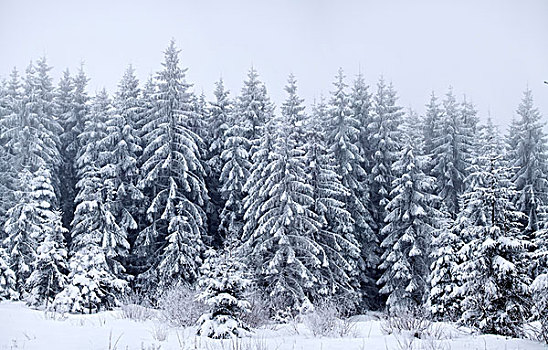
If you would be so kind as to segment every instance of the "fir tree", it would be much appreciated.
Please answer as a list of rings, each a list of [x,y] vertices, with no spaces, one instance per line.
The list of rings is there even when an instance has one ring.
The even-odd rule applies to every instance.
[[[77,155],[80,149],[79,135],[83,130],[89,107],[89,98],[86,89],[89,80],[86,75],[81,64],[79,71],[75,77],[71,77],[68,70],[64,72],[56,91],[54,99],[60,124],[64,128],[60,136],[61,146],[60,151],[63,161],[61,170],[59,174],[60,188],[60,196],[64,198],[62,207],[63,211],[63,223],[65,227],[70,227],[75,211],[75,198],[77,193],[76,184],[78,180],[77,167]],[[71,237],[67,237],[69,244]]]
[[[43,306],[47,309],[57,294],[63,290],[66,284],[68,266],[67,265],[67,251],[64,243],[65,229],[62,225],[60,212],[56,212],[52,211],[44,223],[43,240],[39,245],[36,252],[36,259],[33,266],[34,270],[27,281],[29,292],[28,302],[34,306]]]
[[[459,197],[464,191],[464,182],[467,172],[469,157],[466,147],[467,143],[465,139],[466,135],[463,132],[463,121],[451,88],[443,102],[443,115],[441,120],[435,124],[433,143],[433,152],[432,157],[433,161],[432,174],[437,180],[437,187],[439,196],[443,199],[450,214],[455,218],[461,207],[459,201]]]
[[[359,275],[363,270],[363,262],[360,252],[360,246],[354,235],[352,217],[346,208],[345,203],[339,199],[342,194],[349,195],[347,189],[343,186],[337,171],[336,162],[327,148],[325,133],[325,125],[327,117],[327,105],[321,100],[313,109],[312,113],[307,116],[305,127],[305,158],[306,172],[309,176],[309,183],[312,188],[314,201],[314,211],[318,216],[318,221],[322,222],[322,227],[318,230],[315,240],[326,253],[327,264],[322,264],[320,284],[322,285],[320,293],[327,298],[337,297],[348,306],[353,307],[358,303],[356,299],[359,295],[360,281],[365,278]]]
[[[313,211],[312,189],[308,183],[303,161],[304,152],[297,142],[297,127],[296,122],[300,117],[294,113],[300,110],[300,100],[295,98],[294,82],[290,81],[286,88],[289,96],[282,110],[282,116],[275,119],[275,141],[264,168],[260,169],[260,174],[254,174],[259,181],[254,184],[258,187],[250,191],[244,202],[245,208],[242,253],[246,255],[255,267],[255,272],[260,284],[272,297],[276,296],[281,302],[281,306],[296,307],[308,302],[318,294],[318,269],[325,259],[325,254],[321,248],[314,240],[314,236],[322,225]],[[260,154],[264,148],[254,154]]]
[[[374,97],[374,109],[372,121],[369,125],[370,139],[371,146],[374,151],[373,158],[370,160],[373,165],[371,169],[370,178],[370,188],[369,190],[372,203],[372,211],[379,230],[384,226],[385,207],[390,200],[390,193],[392,189],[392,184],[395,175],[392,172],[392,165],[400,148],[401,136],[400,131],[398,127],[402,121],[402,108],[396,105],[397,99],[396,92],[391,84],[387,86],[382,77],[377,84],[377,91]]]
[[[233,105],[229,97],[229,91],[225,89],[223,80],[221,78],[215,85],[215,101],[210,103],[210,110],[207,130],[209,131],[207,143],[207,170],[206,183],[210,197],[211,208],[208,222],[209,224],[209,231],[213,238],[213,245],[220,246],[226,234],[220,225],[223,221],[222,214],[226,199],[223,195],[221,175],[224,165],[227,160],[221,157],[225,149],[225,142],[230,135],[226,131],[235,126],[236,122],[234,116],[232,115]],[[238,132],[232,132],[233,136],[237,136]],[[249,150],[249,145],[245,145],[245,150]],[[228,148],[234,147],[229,144]]]
[[[460,283],[456,269],[461,260],[458,253],[464,243],[460,235],[460,231],[466,223],[466,220],[455,222],[443,204],[440,212],[441,216],[437,218],[438,222],[433,233],[432,246],[430,257],[431,261],[429,282],[430,286],[427,305],[429,311],[433,318],[437,320],[442,320],[457,321],[461,314],[460,305],[462,299],[458,294]]]
[[[534,107],[532,94],[531,90],[527,89],[519,106],[517,112],[520,118],[516,125],[515,131],[517,136],[516,151],[512,160],[512,165],[517,171],[513,178],[517,192],[514,202],[518,210],[525,214],[528,219],[524,224],[526,231],[533,232],[538,230],[539,212],[546,203],[547,179],[548,170],[547,165],[547,155],[546,136],[543,130],[544,125],[540,120],[541,117],[539,111]]]
[[[4,248],[0,247],[0,300],[16,300],[18,297],[16,282],[16,277],[15,272],[11,268],[9,264],[9,258],[8,254]]]
[[[377,283],[382,286],[379,292],[388,295],[387,305],[391,311],[413,310],[422,305],[426,300],[429,289],[427,285],[427,278],[429,271],[429,260],[431,237],[434,230],[434,218],[440,216],[434,208],[436,198],[433,194],[434,179],[423,172],[424,165],[428,162],[428,158],[414,155],[413,147],[408,145],[398,154],[399,158],[392,166],[392,172],[399,175],[393,182],[393,191],[389,194],[393,198],[386,206],[386,226],[382,229],[382,233],[385,238],[381,244],[384,251],[380,268],[385,271]]]
[[[76,186],[78,193],[75,199],[76,205],[71,233],[73,254],[69,261],[69,271],[68,282],[63,291],[56,296],[53,305],[55,309],[71,312],[94,312],[117,305],[119,296],[123,293],[127,285],[126,281],[122,279],[124,270],[120,263],[120,256],[124,254],[129,247],[124,232],[117,223],[115,216],[106,204],[107,188],[103,180],[101,169],[105,162],[104,154],[100,146],[100,141],[106,137],[106,123],[112,113],[111,102],[104,89],[94,99],[91,109],[84,122],[84,128],[79,137],[82,147],[79,151],[77,161],[79,180]]]
[[[206,304],[209,308],[208,312],[201,316],[198,321],[198,330],[196,334],[216,339],[228,339],[245,335],[250,329],[243,320],[243,316],[249,311],[250,305],[245,299],[245,291],[251,284],[251,280],[246,272],[245,266],[235,257],[230,254],[228,249],[219,254],[213,251],[209,251],[208,256],[201,268],[202,276],[198,282],[201,292],[197,299]]]
[[[517,336],[523,333],[521,327],[527,315],[526,304],[528,280],[524,268],[527,263],[523,258],[529,244],[520,238],[519,218],[523,215],[515,210],[511,201],[516,191],[510,181],[509,168],[505,165],[501,155],[492,146],[492,151],[485,152],[472,167],[470,174],[466,180],[469,184],[469,190],[463,195],[465,207],[458,217],[466,217],[468,224],[460,231],[466,242],[459,252],[464,260],[456,269],[462,284],[459,293],[463,298],[461,307],[463,312],[461,320],[464,324],[475,327],[486,333]]]
[[[274,112],[274,108],[267,94],[266,87],[259,79],[257,71],[252,67],[249,71],[240,95],[238,99],[235,113],[242,119],[242,126],[246,131],[245,137],[251,142],[251,147],[248,151],[253,158],[254,149],[258,147],[263,134],[265,133],[264,127],[272,117]]]
[[[426,106],[426,112],[423,119],[422,138],[424,146],[423,153],[426,155],[433,156],[435,146],[433,142],[437,135],[434,133],[437,131],[436,126],[442,119],[443,115],[443,112],[438,102],[438,99],[433,91],[429,102]],[[432,169],[427,169],[428,173],[430,173]]]
[[[360,153],[359,142],[358,138],[360,134],[359,123],[351,113],[348,96],[345,90],[344,73],[340,68],[334,83],[335,89],[332,93],[329,110],[329,118],[326,123],[327,147],[337,166],[337,172],[340,177],[342,184],[348,191],[340,194],[338,199],[345,203],[346,209],[351,213],[354,224],[353,230],[355,238],[362,248],[361,254],[365,264],[360,267],[361,271],[360,275],[361,279],[362,289],[367,290],[369,299],[373,296],[369,293],[376,294],[374,289],[374,270],[378,263],[378,242],[373,230],[375,228],[373,219],[367,205],[368,198],[365,187],[366,173],[362,166],[364,160]]]
[[[140,233],[136,244],[145,246],[151,259],[146,263],[153,268],[147,274],[142,276],[151,285],[159,277],[181,278],[185,276],[196,276],[199,263],[191,267],[192,271],[188,271],[185,266],[170,266],[167,261],[182,263],[200,258],[196,255],[185,257],[173,256],[182,251],[175,247],[185,243],[177,240],[190,236],[194,242],[201,242],[203,236],[206,232],[207,224],[203,208],[208,200],[208,196],[203,177],[204,173],[198,145],[201,141],[199,137],[189,129],[188,125],[195,116],[191,105],[190,84],[186,83],[185,74],[186,70],[179,67],[179,51],[172,40],[165,54],[164,69],[157,74],[157,88],[154,96],[155,102],[144,129],[146,133],[144,138],[146,146],[143,152],[142,177],[139,184],[151,200],[147,213],[150,225]],[[199,252],[203,247],[194,247]]]

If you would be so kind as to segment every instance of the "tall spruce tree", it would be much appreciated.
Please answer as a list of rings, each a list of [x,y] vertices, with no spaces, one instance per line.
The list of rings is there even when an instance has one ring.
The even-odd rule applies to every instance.
[[[309,183],[312,188],[314,203],[314,211],[322,225],[315,236],[315,240],[325,252],[327,263],[322,264],[320,283],[322,288],[320,293],[327,298],[337,298],[339,302],[350,308],[355,307],[359,302],[360,283],[364,278],[363,260],[361,256],[360,246],[354,234],[354,228],[352,216],[346,208],[345,202],[340,200],[341,194],[349,195],[348,191],[343,185],[337,171],[337,165],[327,146],[325,130],[328,115],[326,103],[322,100],[314,105],[312,111],[305,120],[305,170],[309,177]]]
[[[522,325],[528,314],[526,306],[528,279],[525,268],[527,262],[525,253],[530,243],[521,239],[520,218],[523,214],[515,210],[512,201],[516,191],[510,180],[511,170],[505,163],[495,141],[497,136],[494,132],[488,136],[489,140],[482,153],[470,170],[470,174],[466,179],[469,189],[463,194],[464,209],[459,213],[459,217],[465,217],[467,222],[460,233],[466,242],[459,252],[463,260],[456,270],[462,285],[458,292],[463,299],[461,305],[462,312],[461,320],[464,324],[476,327],[484,332],[517,337],[523,333]]]
[[[289,96],[282,108],[282,115],[273,120],[275,140],[266,165],[258,176],[260,186],[246,197],[244,204],[246,209],[245,216],[244,234],[241,250],[250,260],[254,267],[258,282],[272,297],[276,297],[280,303],[278,306],[295,308],[309,302],[318,296],[319,288],[318,271],[325,258],[325,252],[314,240],[314,236],[321,226],[317,216],[312,209],[314,204],[312,190],[308,183],[303,160],[304,152],[299,144],[297,121],[302,120],[302,101],[296,95],[295,81],[291,77],[286,87]]]
[[[223,193],[223,182],[221,179],[222,170],[228,159],[223,159],[223,155],[227,138],[230,137],[227,131],[231,128],[236,127],[236,121],[232,112],[234,107],[229,95],[229,91],[225,88],[223,80],[221,79],[215,83],[216,87],[214,91],[215,101],[210,103],[210,110],[208,123],[207,162],[207,172],[206,182],[211,201],[211,208],[208,222],[209,226],[209,231],[212,236],[214,246],[221,246],[226,235],[226,219],[223,219],[223,212],[225,205],[226,197]],[[239,133],[231,131],[234,137]],[[246,153],[250,145],[245,145]],[[227,145],[228,148],[232,148],[236,145]],[[240,192],[244,184],[239,187]]]
[[[525,214],[528,219],[524,224],[526,230],[530,233],[539,229],[539,213],[542,207],[547,204],[546,197],[546,192],[548,187],[547,146],[545,133],[543,129],[544,125],[540,120],[541,116],[538,110],[534,107],[533,98],[531,90],[527,89],[524,93],[523,98],[517,110],[519,118],[515,126],[516,140],[515,144],[516,148],[511,165],[517,169],[516,173],[513,178],[517,193],[514,202],[518,210]]]
[[[361,266],[361,288],[369,294],[364,299],[369,300],[376,294],[374,277],[376,267],[378,263],[378,242],[373,230],[375,226],[372,216],[368,208],[368,197],[366,191],[366,173],[362,166],[364,162],[359,146],[360,126],[359,122],[352,114],[349,98],[346,91],[345,77],[343,72],[340,68],[333,84],[335,89],[332,93],[326,125],[327,146],[331,155],[336,162],[337,170],[343,185],[348,191],[340,194],[338,199],[342,201],[352,216],[354,224],[353,230],[355,237],[362,249],[361,254],[365,264]]]
[[[393,189],[390,195],[393,199],[386,205],[386,225],[382,230],[382,235],[385,237],[381,245],[384,250],[379,267],[385,271],[378,282],[382,287],[379,293],[389,295],[386,302],[391,312],[415,310],[425,302],[428,295],[427,277],[429,273],[431,236],[435,228],[434,223],[439,214],[435,207],[437,198],[433,193],[435,179],[423,173],[424,166],[430,160],[424,156],[415,156],[413,146],[407,145],[398,155],[398,160],[392,164],[392,173],[397,176],[392,185]]]
[[[186,70],[179,66],[179,51],[172,40],[165,53],[165,59],[162,70],[157,74],[156,81],[157,88],[154,97],[155,101],[144,129],[146,133],[142,167],[143,175],[139,183],[144,192],[151,200],[147,213],[150,225],[140,232],[137,243],[147,247],[150,259],[146,262],[149,267],[148,273],[143,275],[142,282],[150,287],[161,281],[167,285],[180,279],[192,282],[196,279],[201,261],[200,253],[203,249],[202,240],[207,228],[206,218],[203,208],[208,200],[208,196],[203,177],[204,172],[197,144],[201,143],[199,136],[192,132],[188,125],[196,118],[191,101],[190,84],[186,82],[185,74]],[[187,241],[191,241],[199,246],[189,247],[191,251],[183,249]]]
[[[434,132],[434,136],[432,140],[433,151],[432,158],[433,162],[432,175],[436,177],[437,181],[437,187],[439,196],[443,199],[450,214],[454,219],[461,208],[459,201],[459,197],[465,190],[464,181],[467,173],[468,165],[470,159],[467,147],[466,135],[463,131],[463,123],[462,116],[459,109],[451,88],[443,102],[443,114],[441,120],[435,124]]]

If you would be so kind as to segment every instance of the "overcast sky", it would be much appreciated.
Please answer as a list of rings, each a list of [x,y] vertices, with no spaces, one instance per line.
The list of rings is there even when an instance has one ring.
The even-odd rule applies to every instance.
[[[400,105],[413,108],[422,113],[432,90],[443,96],[450,84],[461,99],[464,94],[474,102],[483,117],[489,112],[497,124],[508,124],[527,85],[533,90],[535,101],[545,119],[548,115],[548,85],[542,83],[548,79],[548,0],[445,0],[337,1],[286,0],[268,1],[246,0],[147,1],[130,0],[58,1],[0,0],[0,77],[6,78],[14,65],[23,71],[29,61],[45,54],[54,68],[53,75],[56,81],[66,67],[75,72],[82,59],[91,80],[89,87],[91,93],[104,86],[112,92],[129,62],[133,64],[142,80],[158,70],[170,38],[174,38],[182,52],[181,60],[196,91],[212,96],[213,84],[222,75],[233,96],[238,94],[249,67],[254,64],[278,107],[284,98],[283,86],[290,71],[297,76],[301,96],[309,103],[321,94],[328,94],[338,66],[344,68],[349,83],[360,69],[373,89],[381,74],[395,85],[400,97]]]

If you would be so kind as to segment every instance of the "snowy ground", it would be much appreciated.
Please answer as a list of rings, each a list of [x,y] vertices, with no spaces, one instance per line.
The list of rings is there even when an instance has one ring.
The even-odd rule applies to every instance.
[[[314,337],[304,324],[270,327],[257,330],[251,337],[240,340],[236,343],[229,341],[212,340],[194,336],[195,330],[191,328],[183,329],[170,327],[157,321],[134,321],[122,318],[120,311],[105,312],[93,315],[71,315],[64,317],[30,309],[20,302],[0,302],[0,349],[34,349],[47,350],[51,349],[130,350],[144,350],[195,349],[214,350],[218,349],[235,350],[331,350],[419,349],[430,350],[444,349],[451,350],[515,350],[526,350],[545,349],[544,345],[536,342],[488,335],[484,336],[471,335],[448,324],[437,325],[439,335],[437,340],[412,338],[409,334],[385,335],[382,330],[381,323],[375,316],[361,316],[355,324],[351,335],[343,338]]]

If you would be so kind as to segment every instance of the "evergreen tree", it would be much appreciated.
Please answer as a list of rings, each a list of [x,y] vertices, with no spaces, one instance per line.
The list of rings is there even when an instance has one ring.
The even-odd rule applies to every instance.
[[[432,317],[437,320],[442,320],[457,321],[461,314],[460,306],[462,298],[458,294],[460,283],[456,269],[461,260],[458,253],[464,244],[463,240],[459,234],[466,222],[465,220],[455,222],[443,204],[442,205],[436,228],[433,233],[432,246],[430,257],[431,261],[429,282],[430,284],[427,306]]]
[[[524,257],[529,244],[520,238],[519,219],[522,214],[515,210],[511,201],[516,192],[510,181],[509,170],[495,146],[485,152],[471,168],[470,174],[466,180],[470,189],[464,194],[464,209],[458,216],[466,217],[468,224],[460,231],[465,243],[459,252],[464,260],[456,269],[462,284],[459,294],[463,297],[461,308],[463,312],[461,320],[464,324],[475,327],[486,333],[517,336],[523,333],[521,327],[527,316],[526,304],[528,280],[524,268],[527,263]]]
[[[395,175],[392,172],[392,164],[395,162],[397,153],[401,147],[401,134],[398,127],[402,122],[402,108],[396,105],[397,99],[396,92],[391,84],[387,86],[382,77],[377,84],[377,91],[374,97],[374,109],[372,121],[369,125],[370,139],[371,146],[374,151],[370,176],[370,188],[369,190],[372,203],[372,211],[376,224],[381,232],[384,225],[385,207],[391,199],[390,194]]]
[[[165,54],[164,69],[157,74],[157,88],[154,96],[155,102],[144,129],[146,133],[142,167],[143,175],[139,184],[151,200],[147,213],[150,224],[139,235],[137,243],[146,247],[150,258],[146,265],[153,267],[141,279],[149,285],[154,285],[156,280],[162,278],[165,283],[176,282],[177,278],[197,276],[200,255],[182,257],[174,255],[183,252],[176,247],[184,246],[186,237],[195,242],[201,242],[203,236],[206,232],[206,218],[203,208],[208,200],[208,196],[203,177],[204,173],[198,146],[201,142],[199,136],[192,132],[187,125],[195,116],[191,105],[190,84],[186,83],[185,74],[186,70],[179,67],[179,51],[172,40]],[[196,260],[192,266],[183,266],[185,261]],[[180,266],[172,266],[167,262],[176,262]],[[191,247],[200,252],[204,247]]]
[[[250,141],[251,147],[248,151],[253,158],[255,148],[259,148],[260,141],[265,131],[264,127],[272,117],[274,112],[274,107],[267,94],[266,87],[259,79],[257,71],[252,66],[248,73],[248,79],[244,81],[244,85],[241,92],[240,96],[238,97],[236,111],[238,118],[242,118],[242,126],[246,131],[245,137]]]
[[[434,152],[435,146],[433,140],[438,136],[434,133],[439,130],[437,130],[436,125],[441,121],[443,116],[443,112],[438,102],[438,99],[433,91],[429,102],[426,106],[426,112],[424,116],[422,132],[423,134],[422,138],[424,146],[423,154],[432,156]],[[429,174],[431,171],[430,167],[427,170]]]
[[[60,212],[51,211],[49,216],[44,223],[43,240],[39,245],[36,252],[36,259],[34,263],[34,269],[26,283],[30,291],[28,301],[31,305],[38,306],[44,305],[46,310],[57,294],[63,290],[66,284],[68,266],[67,265],[67,251],[64,243],[65,229],[62,225]]]
[[[29,185],[32,181],[32,175],[30,171],[23,169],[19,175],[19,183],[24,184],[19,190],[15,191],[16,204],[8,210],[6,220],[3,228],[7,236],[3,242],[9,256],[8,264],[11,270],[15,273],[16,286],[16,290],[19,295],[25,293],[25,284],[32,271],[32,267],[34,262],[38,240],[41,234],[40,217],[39,209],[37,206],[37,202],[33,200],[33,195],[32,190]]]
[[[517,143],[513,146],[517,146],[515,154],[511,164],[517,171],[513,179],[517,192],[514,202],[518,210],[525,214],[528,219],[524,224],[527,231],[532,232],[538,230],[539,212],[546,203],[547,179],[548,174],[547,161],[547,153],[546,136],[543,130],[544,125],[540,120],[541,117],[539,111],[534,107],[532,94],[531,90],[527,89],[519,106],[517,112],[520,118],[515,127],[516,127]]]
[[[0,202],[0,222],[3,226],[7,211],[15,205],[16,201],[14,193],[17,188],[18,175],[19,171],[13,161],[13,151],[10,145],[11,142],[10,137],[6,132],[11,128],[8,119],[16,120],[21,111],[22,95],[22,89],[18,71],[14,68],[10,75],[10,79],[6,84],[0,103],[1,108],[0,113],[0,184],[0,194],[2,198]],[[4,233],[0,230],[0,238],[5,238]]]
[[[4,248],[0,247],[0,300],[16,300],[18,297],[16,282],[16,277],[15,272],[11,268],[9,264],[10,259],[8,254]]]
[[[434,219],[440,215],[435,208],[436,197],[432,195],[434,183],[434,179],[423,172],[424,165],[430,160],[426,157],[415,156],[413,146],[407,145],[398,155],[398,160],[393,163],[392,172],[399,175],[393,182],[393,189],[390,195],[393,199],[386,205],[386,226],[382,229],[382,233],[385,238],[381,244],[384,251],[380,268],[385,271],[377,283],[382,286],[379,292],[388,295],[387,305],[391,311],[414,310],[424,303],[428,295],[427,277],[429,273],[429,260],[431,237],[434,230]]]
[[[364,160],[360,153],[359,142],[358,138],[360,134],[359,123],[351,113],[348,96],[345,90],[344,73],[340,68],[334,83],[335,89],[332,93],[329,110],[329,118],[326,123],[327,147],[337,166],[337,172],[340,177],[342,184],[348,191],[339,194],[339,200],[343,202],[352,216],[354,224],[353,230],[355,238],[359,243],[362,249],[361,254],[365,264],[361,266],[361,289],[366,290],[368,294],[366,299],[371,299],[375,293],[374,272],[378,263],[378,242],[373,230],[375,228],[372,216],[368,209],[368,199],[365,187],[366,173],[362,166]]]
[[[282,110],[282,116],[273,120],[274,143],[263,168],[254,167],[252,178],[259,179],[244,201],[245,215],[241,251],[253,265],[259,283],[272,297],[276,296],[282,307],[290,307],[294,309],[304,303],[308,303],[318,295],[318,269],[325,260],[325,254],[321,248],[313,239],[321,226],[317,216],[312,210],[314,203],[312,189],[308,183],[303,160],[304,151],[298,146],[296,121],[300,119],[299,113],[302,109],[300,100],[294,96],[295,92],[294,81],[290,81],[286,88],[289,96]],[[263,152],[269,152],[264,148],[254,153],[256,158]],[[265,145],[264,139],[261,145]]]
[[[327,148],[325,133],[325,124],[327,120],[327,105],[322,101],[314,106],[311,114],[307,116],[305,127],[305,170],[309,177],[309,183],[312,188],[314,203],[314,211],[318,216],[318,220],[322,225],[318,231],[315,240],[326,253],[327,264],[322,264],[320,281],[321,287],[320,293],[327,298],[337,297],[340,302],[352,307],[358,303],[360,282],[365,277],[359,275],[363,270],[363,262],[360,252],[360,246],[354,235],[352,215],[347,211],[344,201],[339,200],[341,194],[349,195],[348,190],[344,187],[338,174],[335,160]]]
[[[69,271],[68,282],[63,291],[56,296],[53,307],[60,310],[74,312],[96,312],[103,308],[108,308],[116,305],[119,296],[124,292],[127,282],[122,279],[124,270],[119,261],[129,247],[126,238],[124,230],[120,228],[114,215],[106,204],[108,191],[102,175],[102,168],[105,163],[105,156],[99,142],[107,136],[106,124],[112,114],[111,102],[104,89],[95,96],[91,109],[84,122],[84,128],[79,136],[82,146],[78,153],[77,163],[79,180],[76,186],[78,193],[75,199],[76,205],[71,233],[73,254],[69,261]]]
[[[464,180],[467,173],[469,157],[466,146],[467,145],[466,136],[463,132],[463,125],[462,116],[459,111],[458,105],[453,94],[452,89],[450,89],[443,103],[443,114],[441,120],[435,124],[433,143],[433,152],[432,156],[433,162],[432,174],[437,180],[437,187],[439,196],[443,199],[452,217],[455,217],[461,208],[459,201],[459,197],[464,191]]]
[[[65,227],[70,227],[75,211],[76,183],[78,182],[77,165],[77,155],[81,147],[79,136],[83,130],[89,107],[89,98],[86,89],[89,80],[86,75],[81,64],[79,71],[75,77],[71,77],[68,70],[64,72],[56,91],[54,99],[60,124],[64,128],[60,138],[61,143],[62,167],[59,175],[60,185],[60,196],[64,199],[62,207],[63,211],[63,223]],[[69,244],[71,237],[67,237]]]
[[[134,74],[133,68],[129,66],[121,81],[115,98],[113,107],[109,106],[108,115],[104,122],[104,134],[97,139],[97,146],[101,163],[99,171],[99,175],[103,182],[102,189],[104,193],[103,199],[105,210],[112,214],[119,230],[117,240],[119,241],[117,252],[110,255],[124,261],[128,255],[129,243],[129,237],[136,232],[138,228],[137,219],[142,208],[141,202],[144,196],[137,187],[138,175],[138,166],[137,161],[142,150],[137,128],[141,111],[140,92],[138,86],[138,81]]]
[[[221,237],[226,238],[241,236],[241,232],[243,225],[243,205],[242,201],[244,197],[243,188],[250,175],[251,164],[249,158],[248,150],[251,142],[245,137],[246,131],[241,125],[241,121],[238,118],[234,123],[225,133],[225,140],[224,149],[220,156],[223,162],[222,171],[220,177],[220,181],[221,187],[220,192],[225,204],[220,215],[220,220],[219,233]]]
[[[210,250],[207,258],[201,268],[202,276],[198,282],[202,291],[198,296],[198,300],[206,304],[209,308],[208,312],[201,316],[198,321],[198,330],[196,334],[216,339],[227,339],[235,337],[240,337],[248,333],[249,328],[241,318],[249,311],[250,305],[244,298],[246,289],[251,285],[251,280],[246,272],[246,266],[233,256],[226,249],[220,254]]]
[[[208,222],[209,224],[209,231],[213,238],[213,245],[217,246],[221,245],[226,234],[221,226],[223,221],[222,214],[226,199],[223,195],[221,173],[226,160],[221,157],[225,149],[225,143],[228,136],[227,130],[235,126],[235,122],[233,114],[232,116],[233,104],[229,97],[229,91],[225,89],[223,80],[221,78],[215,85],[216,87],[214,93],[215,97],[215,101],[210,103],[210,110],[207,130],[209,131],[207,145],[208,152],[207,159],[207,170],[206,183],[210,197],[211,208]],[[249,145],[246,145],[245,150],[249,150]],[[232,148],[232,146],[227,147]]]

